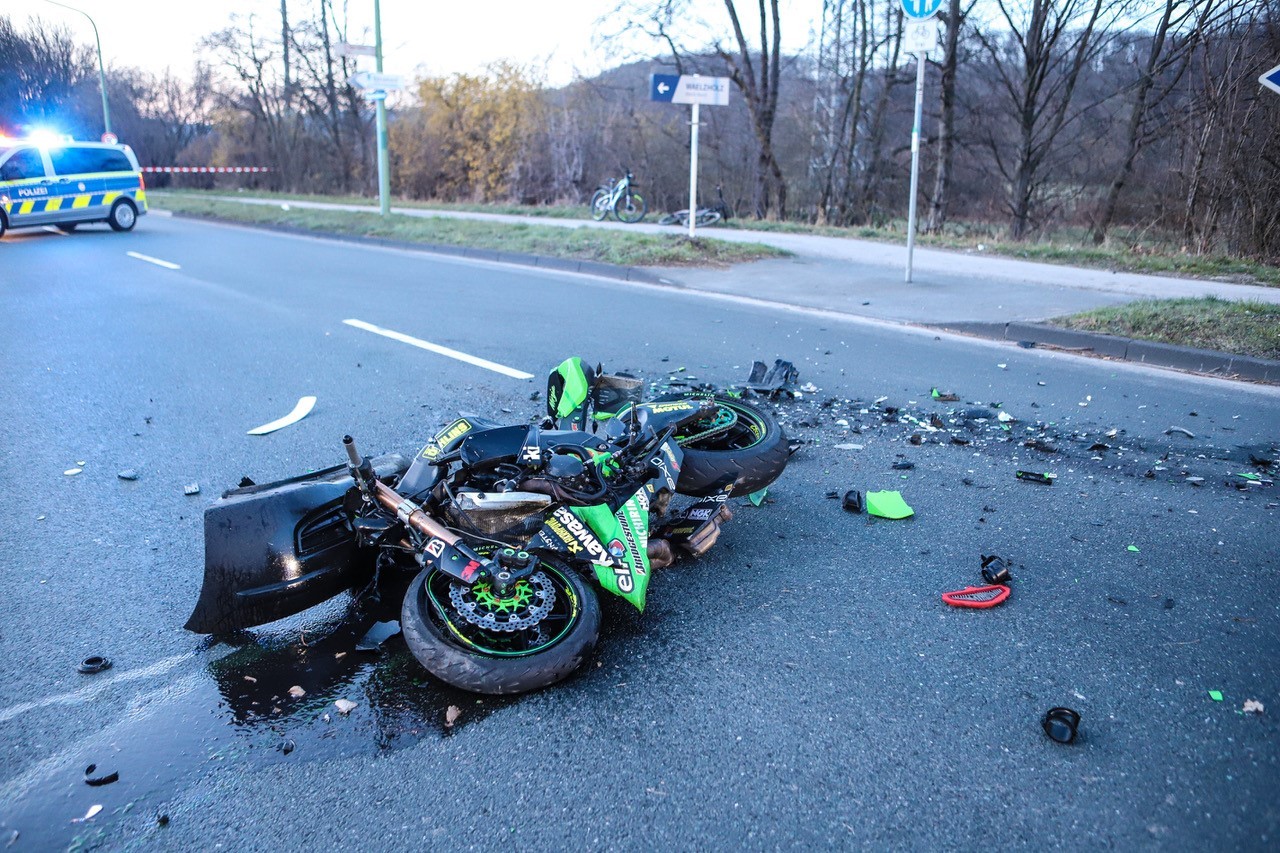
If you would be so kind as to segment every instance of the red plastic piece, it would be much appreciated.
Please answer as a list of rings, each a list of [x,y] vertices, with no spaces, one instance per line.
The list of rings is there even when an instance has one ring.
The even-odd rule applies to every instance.
[[[961,590],[946,592],[941,595],[943,602],[951,606],[965,608],[984,609],[996,606],[1007,600],[1010,595],[1010,587],[1003,585],[969,586]]]

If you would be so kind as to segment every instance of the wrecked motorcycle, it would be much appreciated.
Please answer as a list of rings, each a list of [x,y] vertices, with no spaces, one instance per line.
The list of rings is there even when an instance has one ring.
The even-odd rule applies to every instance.
[[[185,628],[198,633],[224,633],[270,622],[312,607],[391,568],[417,571],[402,605],[401,629],[410,650],[428,671],[451,685],[479,693],[517,693],[553,684],[579,668],[594,647],[602,618],[593,584],[643,609],[651,570],[668,565],[680,554],[701,556],[714,544],[730,515],[728,497],[760,490],[780,476],[789,456],[786,438],[771,413],[729,395],[668,395],[643,403],[640,379],[606,375],[571,357],[552,371],[548,384],[546,417],[537,425],[503,425],[476,417],[458,418],[434,436],[410,462],[398,455],[363,457],[350,436],[343,437],[348,463],[268,485],[245,485],[227,492],[205,512],[206,567],[200,598]],[[671,505],[675,494],[694,499],[681,509]]]

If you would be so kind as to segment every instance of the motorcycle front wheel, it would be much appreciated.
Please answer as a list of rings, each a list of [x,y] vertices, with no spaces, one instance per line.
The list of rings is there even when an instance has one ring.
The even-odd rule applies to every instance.
[[[433,675],[453,686],[483,695],[517,694],[544,687],[564,679],[581,666],[593,650],[598,638],[601,618],[597,596],[578,573],[558,560],[543,559],[532,576],[520,581],[503,596],[496,596],[485,581],[469,587],[434,569],[424,569],[409,585],[403,604],[401,625],[405,641],[415,658]]]

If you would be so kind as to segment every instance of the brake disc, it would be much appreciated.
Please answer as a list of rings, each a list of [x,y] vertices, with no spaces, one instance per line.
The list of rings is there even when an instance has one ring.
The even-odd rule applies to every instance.
[[[449,597],[455,611],[471,624],[490,631],[508,633],[534,628],[549,614],[556,600],[554,585],[544,572],[539,571],[516,582],[504,597],[495,596],[488,581],[469,587],[459,584],[450,584]]]

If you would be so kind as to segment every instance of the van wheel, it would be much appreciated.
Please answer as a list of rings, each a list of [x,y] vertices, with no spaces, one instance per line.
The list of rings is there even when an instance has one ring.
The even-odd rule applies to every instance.
[[[132,202],[126,199],[119,199],[112,207],[108,219],[109,226],[118,233],[132,230],[137,220],[137,212]]]
[[[59,223],[56,227],[64,233],[70,234],[76,230],[78,223]]]
[[[0,237],[2,237],[6,231],[8,225],[6,217],[4,213],[0,211]]]

